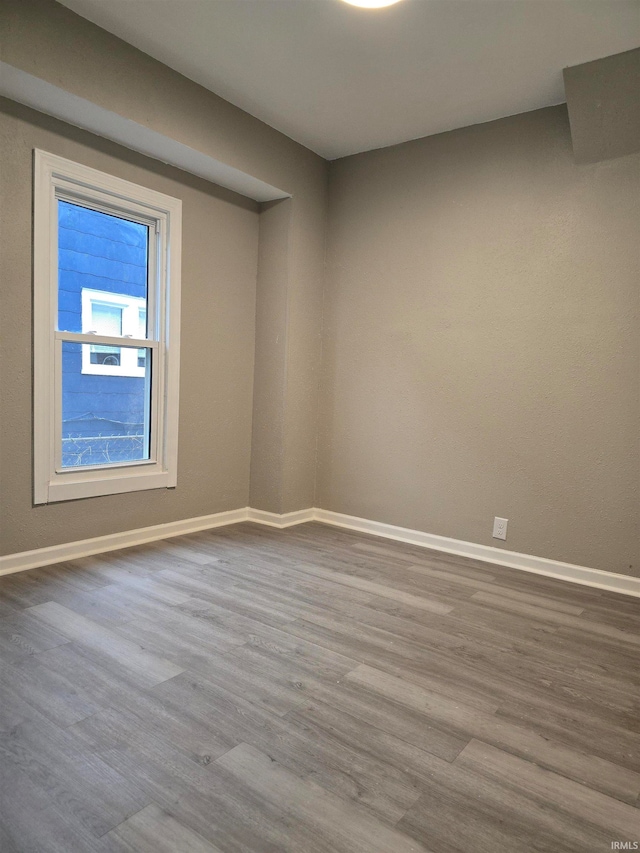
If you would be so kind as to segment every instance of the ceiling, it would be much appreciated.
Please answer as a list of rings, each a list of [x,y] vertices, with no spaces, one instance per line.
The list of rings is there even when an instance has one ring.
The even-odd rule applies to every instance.
[[[564,102],[562,68],[640,46],[640,0],[408,0],[379,11],[356,8],[337,0],[61,0],[63,4],[325,157],[330,159]]]

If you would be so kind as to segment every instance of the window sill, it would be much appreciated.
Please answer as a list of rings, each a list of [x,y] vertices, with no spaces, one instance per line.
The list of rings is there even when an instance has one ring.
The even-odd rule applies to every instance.
[[[117,477],[112,476],[92,479],[70,479],[68,474],[61,475],[61,480],[42,485],[42,489],[37,491],[34,501],[35,505],[115,494],[163,488],[174,488],[176,484],[176,476],[164,471],[141,472],[138,467],[135,472],[127,475],[120,472]]]

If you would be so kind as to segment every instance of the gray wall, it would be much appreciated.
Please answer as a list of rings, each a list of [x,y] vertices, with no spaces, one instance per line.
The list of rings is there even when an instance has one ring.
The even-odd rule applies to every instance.
[[[571,129],[573,149],[576,162],[583,163],[623,156],[640,151],[640,48],[564,69],[564,83]]]
[[[0,401],[0,477],[0,553],[10,553],[246,506],[249,495],[257,264],[259,217],[256,203],[5,100],[0,99],[0,248],[1,268]],[[36,147],[183,199],[182,334],[178,487],[174,490],[158,490],[32,507],[32,341],[31,318],[32,290],[32,150]]]
[[[253,203],[27,110],[7,105],[2,138],[2,431],[0,456],[2,553],[19,551],[247,505],[276,512],[318,506],[490,545],[491,520],[497,514],[510,518],[507,548],[630,574],[639,572],[638,198],[638,155],[585,166],[573,163],[566,109],[560,106],[331,163],[331,206],[327,217],[327,165],[319,156],[51,0],[5,0],[0,10],[0,47],[5,62],[290,193],[292,199],[257,210]],[[31,150],[35,145],[182,197],[185,207],[183,344],[179,489],[35,507],[31,506]]]
[[[290,257],[285,247],[289,238],[292,207],[290,198],[263,205],[260,216],[260,236],[258,277],[254,403],[253,418],[250,506],[278,513],[282,513],[283,497],[285,387],[286,383],[287,315],[286,307],[290,270]]]
[[[260,428],[269,432],[254,443],[253,459],[257,480],[265,487],[255,493],[255,507],[279,513],[314,504],[315,468],[326,210],[327,166],[324,160],[287,137],[52,0],[6,0],[0,7],[0,52],[3,60],[15,67],[292,194],[286,234],[265,225],[260,231],[260,264],[267,263],[266,271],[258,270],[259,309],[255,319],[261,358],[268,357],[271,367],[265,376],[274,385],[257,385],[253,411]],[[196,512],[193,504],[159,511],[170,496],[147,492],[148,504],[141,501],[121,513],[95,519],[92,502],[76,502],[51,510],[57,520],[51,529],[38,527],[33,536],[16,514],[4,519],[4,551],[22,550],[76,539],[81,528],[83,538],[248,504],[247,472],[231,485],[225,475],[234,455],[217,454],[214,434],[202,438],[212,449],[211,459],[204,468],[219,486],[223,501],[210,500],[209,484],[197,503],[207,507]],[[269,264],[286,273],[286,280],[277,284],[282,294],[277,322],[286,326],[286,346],[275,340],[268,325],[273,315],[262,310],[265,292],[273,283]],[[204,287],[213,268],[226,268],[238,239],[229,238],[220,259],[211,253],[201,269]],[[227,315],[224,334],[235,338],[246,358],[253,358],[253,339],[247,344],[242,327],[235,329],[233,312]],[[236,368],[219,378],[221,399],[236,399]],[[12,504],[13,477],[0,470],[6,502]],[[252,407],[238,432],[239,441],[251,427]],[[274,396],[283,403],[277,417],[272,417],[270,397]],[[23,349],[20,370],[30,371],[31,354]],[[30,478],[30,467],[23,467],[14,476],[23,484]],[[23,191],[29,192],[30,176],[22,171]],[[193,314],[195,328],[202,328],[204,314]],[[199,236],[206,242],[206,225],[199,223]],[[243,259],[254,264],[256,246]],[[189,318],[183,314],[183,331],[189,335]],[[190,418],[183,399],[180,418]],[[213,253],[221,247],[216,240],[211,247]]]
[[[629,574],[640,574],[639,249],[639,155],[578,167],[573,161],[566,108],[559,106],[340,160],[331,164],[323,377],[318,482],[319,507],[479,543],[501,546],[490,534],[494,515],[509,518],[507,549]]]

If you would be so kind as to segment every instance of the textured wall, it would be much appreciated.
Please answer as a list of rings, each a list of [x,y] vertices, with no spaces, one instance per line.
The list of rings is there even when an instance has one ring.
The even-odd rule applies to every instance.
[[[0,7],[0,51],[3,61],[52,84],[292,194],[287,239],[265,249],[260,258],[276,258],[280,269],[287,271],[286,293],[281,305],[284,315],[277,321],[286,325],[286,347],[274,348],[270,355],[281,360],[270,375],[282,378],[283,386],[258,390],[257,406],[270,394],[281,397],[284,407],[278,419],[266,419],[263,424],[276,432],[255,443],[256,463],[265,478],[280,483],[278,505],[285,511],[311,505],[314,497],[321,328],[327,180],[327,163],[306,148],[52,0],[5,0]],[[258,339],[264,341],[270,328],[261,329],[262,318],[270,315],[258,312]],[[138,526],[136,518],[123,527],[113,524],[112,530]],[[276,232],[262,228],[266,236]],[[268,502],[260,508],[272,508]]]
[[[573,163],[566,108],[559,106],[336,161],[331,166],[323,380],[317,504],[324,508],[479,543],[502,545],[490,535],[495,514],[509,519],[508,549],[629,574],[640,574],[639,230],[640,158],[636,155],[587,166]]]
[[[247,506],[249,493],[255,316],[255,296],[259,218],[256,204],[215,186],[7,101],[2,101],[0,148],[2,167],[0,175],[1,294],[0,453],[0,553],[9,553]],[[157,490],[32,507],[31,301],[32,287],[32,149],[36,147],[183,199],[182,329],[178,488]]]
[[[321,338],[327,164],[310,151],[51,0],[4,0],[0,14],[3,61],[291,193],[290,203],[264,209],[260,238],[254,204],[34,113],[9,106],[3,133],[2,244],[3,331],[2,419],[3,550],[11,552],[242,506],[248,501],[251,420],[253,415],[252,504],[281,512],[316,505],[490,545],[491,518],[496,514],[510,518],[508,548],[633,574],[639,563],[638,354],[638,157],[627,157],[586,167],[573,164],[565,109],[561,106],[346,159],[333,164],[324,342]],[[182,317],[188,347],[182,352],[180,489],[145,493],[144,499],[114,496],[33,509],[31,505],[30,150],[36,145],[178,195],[185,200],[185,280],[190,283]],[[318,407],[319,363],[324,346],[323,393]],[[254,339],[258,342],[255,395],[252,390]],[[319,424],[317,497],[315,489],[317,419]],[[254,314],[258,239],[258,307]]]
[[[270,512],[283,513],[284,424],[287,351],[287,306],[290,272],[290,256],[288,246],[291,230],[292,203],[290,198],[261,205],[256,310],[256,336],[251,471],[250,506]]]
[[[282,483],[279,505],[286,511],[311,505],[314,499],[317,411],[321,333],[327,178],[327,165],[324,160],[287,137],[52,0],[5,0],[0,11],[0,51],[5,61],[18,68],[284,190],[292,194],[288,237],[283,247],[288,257],[279,259],[280,268],[287,270],[286,297],[282,303],[288,343],[276,354],[283,361],[274,374],[283,376],[284,387],[265,390],[282,397],[284,407],[280,421],[266,421],[278,431],[264,442],[257,442],[256,453],[280,441],[280,450],[256,461],[266,476]],[[267,247],[265,258],[283,251],[282,245]],[[269,333],[260,329],[262,313],[257,316],[259,337]]]
[[[315,502],[316,445],[318,396],[321,356],[322,278],[318,279],[318,270],[323,271],[324,258],[325,206],[309,207],[305,218],[294,217],[295,198],[261,205],[260,238],[257,291],[256,342],[250,506],[271,512],[282,513],[313,506]]]

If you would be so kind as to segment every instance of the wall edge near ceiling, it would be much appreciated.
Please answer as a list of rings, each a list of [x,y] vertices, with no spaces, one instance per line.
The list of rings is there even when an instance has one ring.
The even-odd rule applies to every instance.
[[[281,529],[311,521],[317,521],[325,524],[477,560],[621,594],[640,597],[640,578],[623,575],[473,543],[317,508],[309,508],[280,515],[248,507],[141,528],[7,555],[0,557],[0,576],[92,555],[246,521]]]
[[[158,132],[97,105],[0,60],[0,95],[30,108],[117,143],[151,158],[178,168],[259,202],[263,202],[291,197],[291,193],[271,185],[253,176]]]

